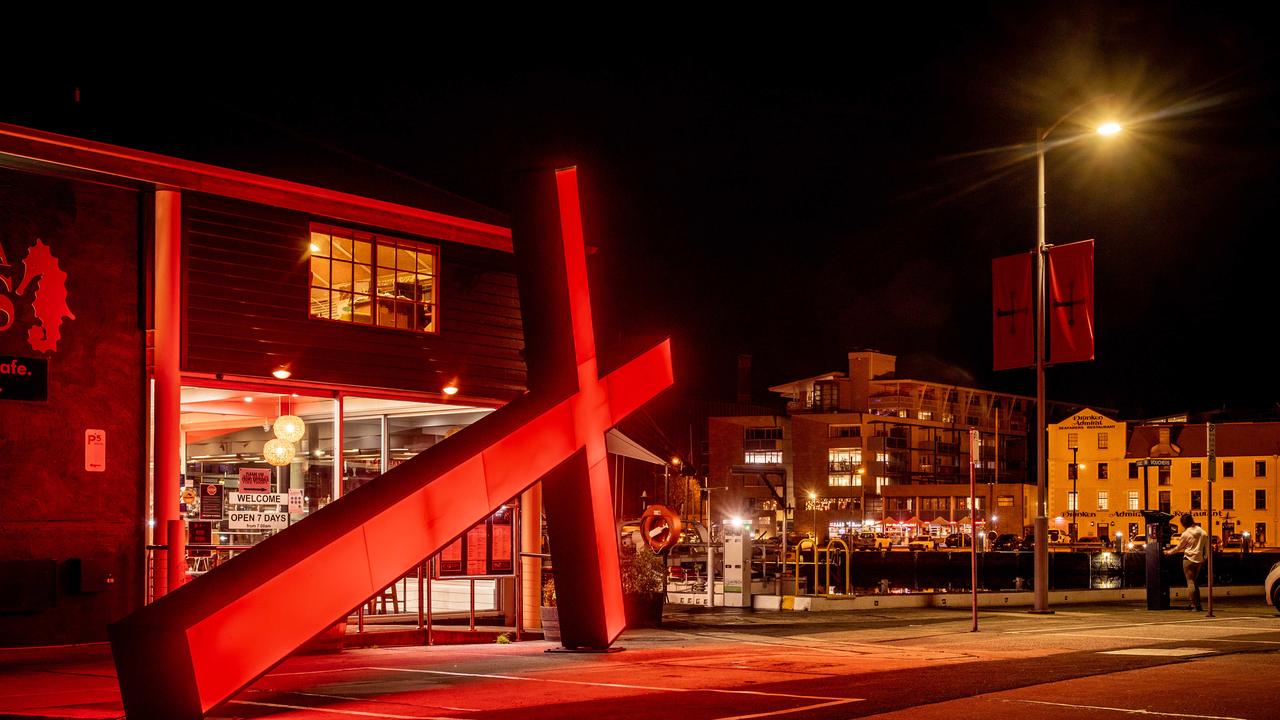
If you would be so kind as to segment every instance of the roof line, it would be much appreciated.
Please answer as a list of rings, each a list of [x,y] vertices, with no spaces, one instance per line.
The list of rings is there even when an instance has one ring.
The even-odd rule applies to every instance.
[[[69,169],[129,180],[162,189],[188,190],[274,206],[306,213],[512,253],[511,229],[504,227],[333,190],[63,135],[0,123],[0,166],[6,165],[5,156],[23,159],[51,169]]]

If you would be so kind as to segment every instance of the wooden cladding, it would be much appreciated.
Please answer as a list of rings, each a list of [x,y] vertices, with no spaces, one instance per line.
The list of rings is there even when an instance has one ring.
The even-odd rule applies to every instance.
[[[427,334],[309,318],[311,221],[327,221],[295,212],[188,192],[184,197],[184,371],[268,377],[275,366],[288,365],[294,379],[344,385],[436,392],[449,381],[456,381],[466,396],[506,402],[524,391],[523,333],[513,259],[510,253],[422,238],[440,247],[438,333]]]

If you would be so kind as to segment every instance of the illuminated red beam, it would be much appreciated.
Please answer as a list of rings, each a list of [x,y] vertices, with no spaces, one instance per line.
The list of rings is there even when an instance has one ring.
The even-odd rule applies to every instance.
[[[603,433],[673,382],[670,344],[666,340],[603,378],[597,372],[575,170],[557,172],[562,261],[568,285],[577,388],[559,401],[533,393],[505,407],[213,571],[109,628],[125,707],[130,718],[198,718],[261,676],[295,649],[545,475],[546,503],[557,574],[562,636],[567,646],[607,647],[624,628],[617,546]]]

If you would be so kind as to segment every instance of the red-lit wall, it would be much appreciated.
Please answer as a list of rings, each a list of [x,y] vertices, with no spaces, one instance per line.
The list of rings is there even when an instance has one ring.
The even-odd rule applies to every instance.
[[[0,645],[51,644],[105,640],[107,624],[141,604],[145,473],[144,400],[144,339],[139,320],[140,195],[128,190],[0,169],[0,243],[10,265],[0,268],[0,294],[14,302],[17,317],[12,328],[0,332],[0,355],[49,359],[48,401],[0,401],[0,609]],[[67,276],[68,306],[76,318],[64,321],[55,353],[36,352],[28,345],[27,330],[34,321],[32,286],[18,297],[25,255],[38,238],[46,244]],[[100,473],[85,470],[85,430],[106,430],[106,468]],[[81,583],[81,568],[91,576]],[[109,572],[115,582],[103,582]]]

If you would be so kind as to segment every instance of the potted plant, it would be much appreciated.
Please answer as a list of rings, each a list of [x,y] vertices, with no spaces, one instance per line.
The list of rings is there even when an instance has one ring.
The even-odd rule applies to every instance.
[[[665,585],[666,561],[646,545],[642,544],[637,546],[623,549],[621,572],[627,627],[658,627],[661,623],[663,606],[665,599]]]
[[[540,617],[544,640],[557,642],[561,641],[554,576],[547,576],[542,585]]]

